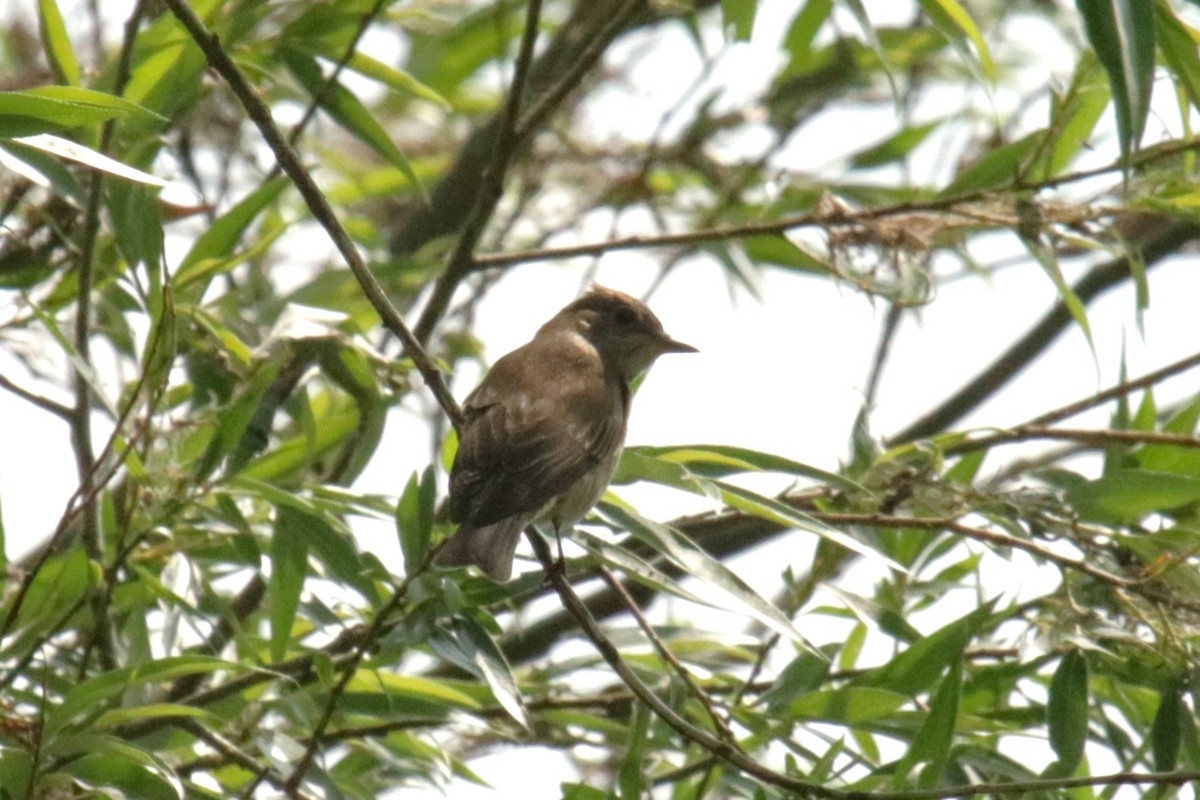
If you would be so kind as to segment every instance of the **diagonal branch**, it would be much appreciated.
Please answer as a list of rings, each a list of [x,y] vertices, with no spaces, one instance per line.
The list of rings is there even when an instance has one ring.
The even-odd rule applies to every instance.
[[[990,365],[937,407],[892,437],[889,443],[898,444],[928,437],[943,431],[969,413],[998,391],[1051,345],[1073,321],[1065,303],[1060,300],[1040,321]],[[1137,256],[1128,255],[1117,258],[1093,268],[1073,288],[1080,301],[1086,304],[1131,276],[1130,261]],[[1142,246],[1140,256],[1147,270],[1200,235],[1200,226],[1190,222],[1175,222],[1159,235]]]
[[[220,43],[218,37],[206,28],[185,0],[163,0],[204,53],[210,65],[224,78],[271,149],[283,170],[296,186],[314,217],[323,227],[386,326],[400,341],[445,413],[457,427],[461,417],[461,411],[449,390],[440,371],[389,300],[385,291],[369,269],[350,236],[337,218],[325,197],[274,121],[269,110]]]

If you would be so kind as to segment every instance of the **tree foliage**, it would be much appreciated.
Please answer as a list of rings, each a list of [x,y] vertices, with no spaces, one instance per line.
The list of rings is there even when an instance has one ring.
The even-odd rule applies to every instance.
[[[1200,353],[1121,381],[1013,425],[984,406],[1065,333],[1083,337],[1105,359],[1091,303],[1114,286],[1134,287],[1132,318],[1150,312],[1158,270],[1198,236],[1194,124],[1200,104],[1200,27],[1193,7],[1165,0],[981,3],[935,0],[910,3],[592,0],[541,2],[141,0],[120,20],[111,5],[32,0],[5,11],[0,128],[0,339],[5,397],[65,422],[76,487],[54,530],[0,530],[0,798],[359,797],[476,781],[475,758],[502,749],[551,747],[578,770],[563,797],[724,797],[1175,796],[1199,778],[1200,392],[1181,390]],[[532,569],[506,585],[428,565],[449,526],[437,509],[457,411],[445,377],[484,358],[474,313],[507,274],[559,264],[581,275],[630,250],[651,258],[659,281],[716,264],[731,286],[754,292],[766,274],[870,297],[884,313],[864,404],[837,473],[731,442],[629,448],[612,489],[558,569]],[[956,392],[925,392],[921,417],[882,439],[871,421],[897,331],[910,317],[950,301],[952,282],[987,284],[1006,271],[1045,273],[1057,302]],[[384,497],[355,488],[390,423],[418,412],[430,437],[406,443],[421,468]],[[872,145],[827,153],[825,170],[798,166],[794,150],[817,128],[891,118]],[[656,520],[620,498],[635,480],[718,503],[721,511]],[[661,84],[658,120],[629,119],[627,137],[596,135],[596,119],[622,113],[622,91]],[[716,83],[724,57],[777,47],[769,74]],[[357,531],[366,519],[395,524],[398,558],[380,557]],[[638,67],[646,53],[677,53],[685,81]],[[1033,597],[995,581],[995,574],[1053,575]],[[752,489],[763,475],[789,481],[782,494]],[[800,565],[771,560],[783,547],[812,554]],[[551,549],[529,537],[544,566]]]

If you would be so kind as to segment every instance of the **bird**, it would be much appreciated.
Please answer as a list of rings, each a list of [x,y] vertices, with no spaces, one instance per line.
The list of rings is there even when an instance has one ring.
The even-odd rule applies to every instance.
[[[541,326],[529,342],[500,358],[464,402],[458,448],[449,478],[448,517],[460,526],[444,543],[435,560],[440,567],[477,566],[490,579],[500,584],[511,579],[514,555],[521,532],[531,524],[549,522],[557,536],[573,527],[597,502],[610,481],[624,444],[633,383],[662,354],[698,352],[694,347],[667,336],[660,321],[644,303],[624,293],[596,285]]]

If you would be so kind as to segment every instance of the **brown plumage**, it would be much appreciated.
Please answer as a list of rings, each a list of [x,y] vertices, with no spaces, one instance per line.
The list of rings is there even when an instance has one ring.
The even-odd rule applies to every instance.
[[[493,581],[508,581],[520,532],[531,523],[548,520],[558,533],[568,529],[588,512],[606,488],[620,454],[628,418],[631,382],[662,353],[696,351],[692,347],[670,339],[653,313],[643,303],[623,293],[597,286],[545,323],[531,341],[501,358],[465,402],[459,449],[450,478],[449,515],[460,527],[439,552],[438,563],[445,566],[478,565]]]

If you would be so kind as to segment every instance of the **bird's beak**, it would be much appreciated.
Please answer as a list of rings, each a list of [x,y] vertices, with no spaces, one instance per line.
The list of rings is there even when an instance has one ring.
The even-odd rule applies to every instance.
[[[659,343],[659,348],[662,353],[694,353],[699,352],[698,349],[692,346],[672,339],[668,337],[664,337]]]

